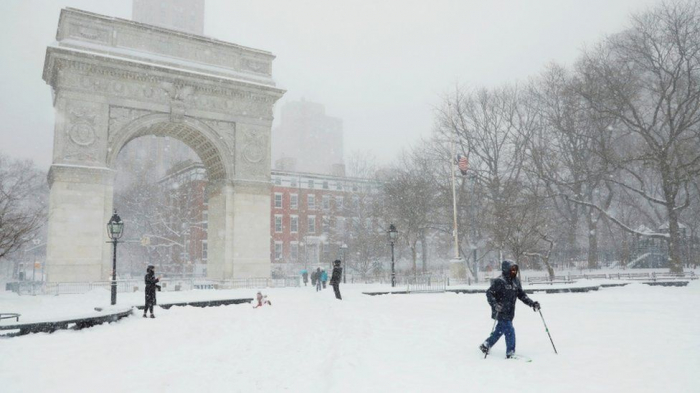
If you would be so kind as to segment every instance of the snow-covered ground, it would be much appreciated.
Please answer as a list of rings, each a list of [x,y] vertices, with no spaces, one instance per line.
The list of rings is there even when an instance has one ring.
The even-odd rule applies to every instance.
[[[539,315],[520,303],[516,311],[517,352],[533,358],[533,363],[505,360],[505,344],[502,338],[485,361],[477,348],[493,328],[485,295],[441,294],[366,296],[361,291],[389,289],[385,286],[342,285],[344,301],[335,301],[331,288],[317,294],[312,287],[271,289],[265,290],[274,305],[256,309],[247,304],[208,308],[174,307],[168,310],[156,309],[157,319],[144,319],[138,314],[115,323],[78,331],[67,331],[0,339],[0,392],[56,392],[89,391],[114,392],[433,392],[444,391],[505,392],[696,392],[700,390],[700,282],[694,280],[686,287],[651,287],[638,283],[586,293],[538,294],[530,296],[542,303],[542,310],[559,353],[555,355]],[[22,322],[91,313],[93,308],[109,303],[109,292],[101,290],[82,295],[22,296],[0,291],[0,309],[22,313]],[[247,297],[254,297],[255,290],[211,291],[159,292],[159,302]],[[119,294],[119,307],[142,302],[143,293]]]

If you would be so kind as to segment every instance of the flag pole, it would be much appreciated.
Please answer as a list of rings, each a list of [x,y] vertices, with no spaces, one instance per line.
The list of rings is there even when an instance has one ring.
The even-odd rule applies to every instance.
[[[458,234],[457,213],[456,188],[455,169],[455,165],[453,161],[456,159],[456,143],[453,139],[452,144],[452,149],[450,161],[451,176],[452,182],[453,209],[453,229],[455,249],[455,259],[459,259],[459,247]]]

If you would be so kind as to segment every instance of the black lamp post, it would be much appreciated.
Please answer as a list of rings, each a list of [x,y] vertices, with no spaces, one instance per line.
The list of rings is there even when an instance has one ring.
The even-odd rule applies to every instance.
[[[111,288],[111,304],[114,305],[116,304],[117,291],[116,274],[116,267],[117,247],[118,239],[122,237],[124,224],[115,209],[113,215],[110,220],[107,224],[107,232],[110,239],[113,244],[113,270]]]
[[[346,282],[346,270],[345,257],[345,253],[348,247],[347,244],[343,243],[340,247],[340,249],[342,250],[342,254],[343,280],[344,285]]]
[[[390,224],[390,227],[388,233],[391,246],[391,283],[392,287],[395,287],[396,283],[395,267],[394,248],[394,244],[398,236],[398,232],[394,224]]]

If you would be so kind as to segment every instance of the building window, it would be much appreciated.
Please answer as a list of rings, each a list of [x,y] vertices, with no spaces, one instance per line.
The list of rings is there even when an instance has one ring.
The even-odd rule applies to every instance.
[[[281,242],[275,242],[275,260],[280,260],[282,259],[283,251],[283,243]]]
[[[274,180],[274,184],[277,185],[281,185],[281,178],[279,177],[275,177]]]
[[[314,180],[308,180],[308,188],[310,189],[314,189]]]
[[[298,216],[293,215],[292,217],[291,215],[290,229],[291,233],[297,233],[298,231]]]
[[[336,184],[336,188],[337,190],[341,190],[343,189],[342,184],[341,182],[337,182]]]
[[[202,215],[203,219],[201,224],[204,231],[207,231],[208,229],[208,210],[204,210],[202,213]]]
[[[206,261],[208,258],[208,244],[207,240],[203,240],[202,243],[202,261]]]
[[[344,198],[340,196],[337,196],[336,199],[336,209],[340,210],[344,208],[343,207]]]
[[[329,232],[329,228],[330,218],[327,216],[323,216],[322,219],[322,231],[324,234],[328,234]]]
[[[355,184],[353,184],[352,189],[353,192],[357,192],[358,190],[358,186]]]
[[[296,178],[292,178],[291,177],[290,182],[291,187],[297,187],[297,180]]]
[[[315,210],[315,195],[307,195],[307,206],[308,210]]]
[[[282,225],[282,215],[275,215],[275,232],[277,233],[281,233],[282,231],[283,226]]]
[[[355,210],[359,210],[360,206],[360,200],[358,196],[354,196],[353,199],[353,207]]]
[[[282,193],[275,193],[274,198],[274,207],[277,208],[281,208],[283,207],[282,202]]]
[[[330,196],[328,195],[323,195],[322,198],[322,205],[323,209],[327,210],[330,209]]]
[[[344,233],[345,231],[345,218],[343,217],[337,217],[336,220],[336,232],[340,234]]]
[[[296,261],[298,260],[298,252],[299,246],[298,248],[298,243],[291,243],[290,246],[290,256],[291,260]]]
[[[290,208],[293,209],[298,209],[298,194],[290,194]]]
[[[329,182],[327,181],[323,181],[322,185],[323,189],[329,189]]]
[[[315,216],[308,216],[308,232],[309,234],[313,234],[316,232],[315,227],[316,229],[316,225]]]

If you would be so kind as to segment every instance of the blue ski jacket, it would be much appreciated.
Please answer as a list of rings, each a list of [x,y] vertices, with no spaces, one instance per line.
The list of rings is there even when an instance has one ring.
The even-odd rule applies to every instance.
[[[502,262],[502,276],[492,280],[490,288],[486,292],[487,299],[492,309],[492,319],[507,321],[512,321],[514,317],[516,299],[519,299],[532,308],[534,303],[523,290],[518,277],[510,278],[510,270],[512,266],[518,266],[514,262],[506,260]],[[497,313],[496,308],[497,304],[501,305],[501,311]]]

